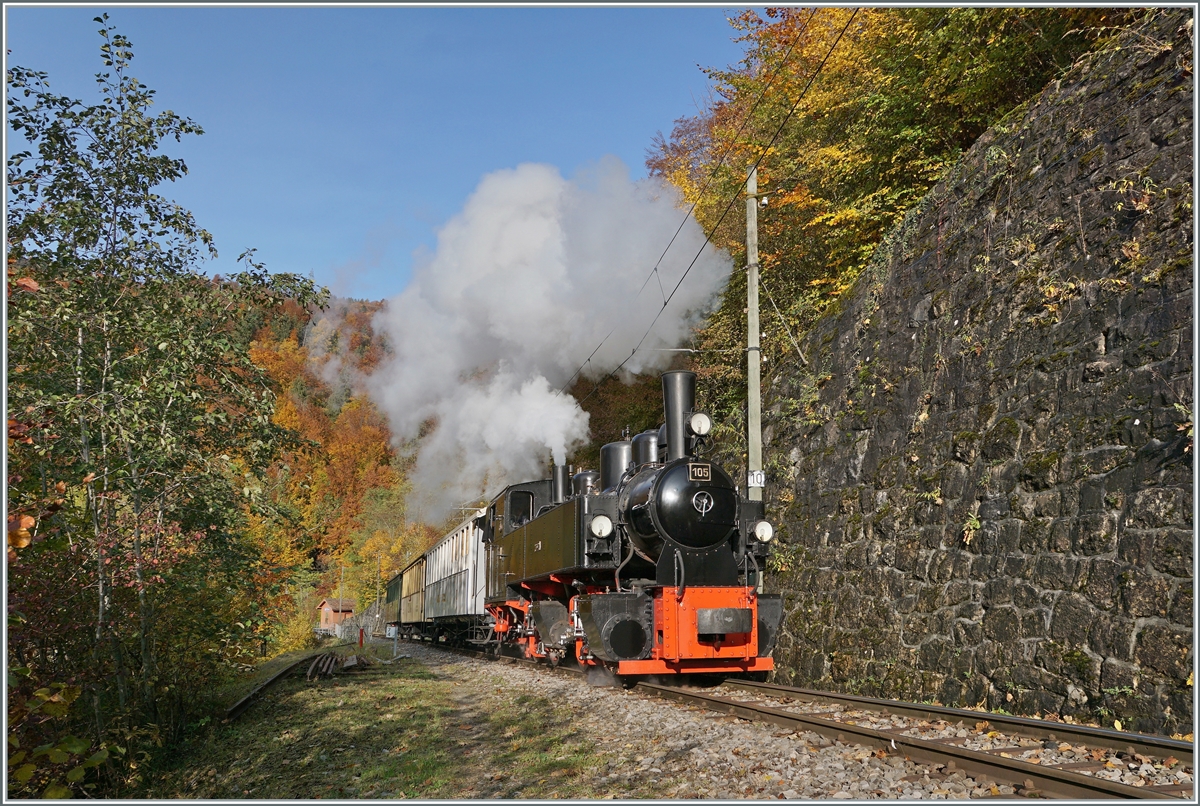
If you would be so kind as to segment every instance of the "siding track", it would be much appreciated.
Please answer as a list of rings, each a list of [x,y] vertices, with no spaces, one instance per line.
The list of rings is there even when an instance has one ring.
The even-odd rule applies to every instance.
[[[232,720],[237,718],[250,706],[260,693],[305,663],[313,662],[315,658],[324,657],[325,653],[313,653],[299,658],[280,669],[258,684],[247,694],[226,710],[225,720]],[[330,646],[327,651],[351,645],[351,641]]]

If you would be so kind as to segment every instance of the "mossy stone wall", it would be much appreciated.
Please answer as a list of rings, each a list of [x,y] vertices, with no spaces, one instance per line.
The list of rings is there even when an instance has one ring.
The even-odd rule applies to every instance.
[[[771,586],[787,593],[784,627],[776,651],[777,679],[810,686],[1035,714],[1121,722],[1129,729],[1174,733],[1192,731],[1193,603],[1193,457],[1184,424],[1191,419],[1193,335],[1193,88],[1190,10],[1163,12],[1109,48],[1092,54],[975,144],[955,169],[883,244],[846,304],[816,325],[803,347],[813,364],[785,374],[766,393],[766,441],[772,481],[768,510],[781,528]]]

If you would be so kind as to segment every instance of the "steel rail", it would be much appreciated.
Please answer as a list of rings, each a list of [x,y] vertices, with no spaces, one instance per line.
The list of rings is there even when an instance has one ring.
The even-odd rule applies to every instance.
[[[1084,799],[1119,798],[1179,799],[1172,795],[1142,787],[1136,787],[1053,767],[1045,767],[1015,758],[1006,758],[941,742],[919,739],[892,731],[884,731],[819,718],[752,703],[743,703],[712,695],[649,683],[639,683],[635,688],[667,698],[733,714],[751,720],[768,722],[794,729],[800,728],[839,741],[850,741],[903,754],[907,757],[964,771],[978,778],[1023,787],[1026,793]]]
[[[895,731],[884,731],[752,703],[745,703],[674,686],[640,682],[632,689],[752,720],[811,731],[831,739],[880,748],[916,760],[963,771],[981,780],[986,779],[1020,788],[1025,794],[1084,799],[1109,798],[1179,800],[1178,796],[1155,787],[1137,787],[1053,766],[1045,766],[989,752],[960,747],[942,740],[921,739]],[[881,710],[900,715],[937,719],[986,719],[991,725],[1036,738],[1071,735],[1058,728],[1087,728],[1018,717],[1005,717],[979,712],[798,689],[729,678],[722,685],[760,693],[780,694],[809,700]],[[1165,750],[1185,754],[1189,764],[1192,758],[1190,743],[1142,734],[1145,743],[1126,741],[1125,745],[1135,750],[1139,747],[1159,755]],[[529,659],[430,644],[429,646],[454,653],[577,674],[583,671],[570,667],[551,667]],[[1133,739],[1128,733],[1092,728],[1092,737]]]
[[[1132,733],[1090,726],[1074,725],[1031,718],[916,703],[898,702],[884,699],[834,693],[731,678],[725,681],[724,686],[834,705],[854,707],[929,720],[987,722],[995,728],[1031,738],[1067,741],[1092,747],[1121,750],[1162,757],[1173,755],[1186,765],[1194,765],[1194,744],[1185,741],[1149,734]]]
[[[450,645],[430,642],[414,641],[403,639],[405,643],[410,643],[445,652],[488,661],[501,661],[515,665],[524,665],[534,668],[555,672],[562,672],[574,675],[584,675],[584,670],[575,665],[563,664],[552,666],[534,659],[520,656],[493,653]]]

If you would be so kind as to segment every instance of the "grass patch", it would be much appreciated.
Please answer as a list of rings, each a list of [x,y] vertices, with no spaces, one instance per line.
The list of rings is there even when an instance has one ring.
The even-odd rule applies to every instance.
[[[507,692],[498,678],[490,689],[473,686],[470,691],[413,660],[401,660],[391,665],[376,665],[363,672],[312,682],[305,681],[302,667],[267,690],[237,721],[209,726],[152,763],[136,796],[151,798],[445,798],[534,797],[585,798],[598,796],[586,771],[597,766],[592,743],[574,729],[570,713],[542,697]]]

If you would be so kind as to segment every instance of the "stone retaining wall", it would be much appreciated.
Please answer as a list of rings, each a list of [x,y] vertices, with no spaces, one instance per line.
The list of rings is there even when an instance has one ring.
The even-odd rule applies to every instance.
[[[1034,101],[978,141],[949,176],[882,246],[845,306],[816,325],[803,347],[814,363],[767,389],[765,438],[774,484],[767,509],[782,526],[772,587],[786,592],[787,612],[776,654],[779,680],[871,694],[1099,720],[1142,731],[1192,731],[1193,485],[1191,438],[1193,327],[1193,93],[1191,11],[1174,9],[1120,38],[1120,47],[1091,54]]]

